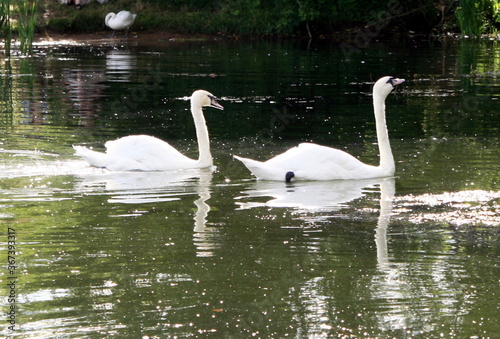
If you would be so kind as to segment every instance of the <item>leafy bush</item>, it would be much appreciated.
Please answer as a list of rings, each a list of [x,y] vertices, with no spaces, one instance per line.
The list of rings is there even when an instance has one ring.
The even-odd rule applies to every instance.
[[[229,0],[220,1],[194,0],[113,0],[103,5],[94,2],[87,5],[80,11],[76,11],[73,6],[64,6],[53,0],[43,0],[54,9],[55,14],[47,23],[47,28],[59,32],[93,32],[105,29],[104,18],[108,12],[115,12],[125,9],[138,14],[134,29],[143,29],[166,30],[173,33],[190,33],[263,36],[268,35],[325,35],[357,26],[362,27],[375,22],[381,17],[389,18],[391,25],[385,25],[383,29],[395,27],[417,30],[423,29],[430,33],[432,29],[439,25],[441,29],[459,27],[463,33],[476,35],[488,31],[495,31],[495,25],[500,19],[500,2],[496,0],[462,0],[447,2],[436,0],[416,0],[409,2],[398,0]],[[397,7],[402,10],[396,14],[390,12],[390,7]]]
[[[495,26],[500,20],[500,3],[496,0],[460,0],[455,14],[457,18],[462,34],[473,36],[479,36],[486,33],[496,33],[497,30]]]

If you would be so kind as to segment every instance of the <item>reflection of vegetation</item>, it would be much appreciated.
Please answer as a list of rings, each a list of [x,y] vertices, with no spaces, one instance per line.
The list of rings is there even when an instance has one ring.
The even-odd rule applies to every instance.
[[[443,138],[458,137],[497,137],[500,124],[500,115],[496,114],[498,102],[497,88],[499,84],[500,64],[500,48],[496,41],[482,41],[474,39],[465,39],[456,44],[447,44],[441,49],[437,50],[433,56],[438,66],[433,72],[415,77],[416,81],[412,85],[412,93],[408,98],[408,103],[419,107],[420,115],[415,117],[412,123],[419,122],[413,126],[427,137]],[[416,136],[409,127],[408,129],[403,131],[406,136]],[[397,136],[394,132],[391,136]]]
[[[96,330],[122,337],[154,336],[195,336],[208,331],[246,337],[254,333],[259,337],[326,336],[390,337],[418,336],[437,337],[442,333],[460,333],[467,337],[482,333],[490,336],[498,326],[493,323],[498,308],[493,295],[499,279],[492,271],[498,249],[498,233],[494,227],[456,227],[438,218],[421,224],[394,217],[388,232],[389,266],[383,271],[377,267],[374,234],[379,197],[375,191],[337,213],[321,212],[302,214],[286,208],[237,210],[233,203],[250,187],[244,180],[223,181],[230,159],[227,153],[211,190],[210,204],[218,208],[208,217],[208,243],[215,247],[214,256],[198,257],[197,238],[193,231],[193,203],[198,197],[190,187],[174,185],[153,191],[134,188],[136,195],[175,197],[172,201],[145,202],[134,204],[118,203],[114,196],[124,197],[125,191],[107,188],[99,175],[89,177],[95,181],[63,175],[18,177],[1,180],[2,206],[0,224],[14,226],[19,232],[22,293],[26,300],[22,314],[30,314],[30,329],[50,334],[92,336]],[[192,126],[186,101],[175,99],[188,94],[185,89],[200,86],[227,98],[227,110],[206,117],[223,152],[231,153],[240,147],[239,136],[252,136],[276,121],[272,101],[286,104],[280,114],[294,114],[286,128],[272,130],[280,147],[293,137],[323,139],[328,143],[367,140],[367,156],[375,158],[373,115],[369,96],[358,93],[369,92],[368,76],[359,65],[362,59],[375,68],[393,61],[395,71],[420,72],[432,80],[425,82],[415,76],[402,93],[392,97],[388,110],[398,165],[398,194],[438,192],[467,189],[498,189],[498,145],[478,138],[450,138],[456,135],[486,135],[498,120],[494,101],[480,100],[477,110],[468,98],[483,93],[485,98],[494,98],[496,81],[492,81],[490,90],[465,74],[472,69],[481,72],[500,70],[495,50],[490,43],[466,43],[432,48],[412,59],[404,57],[404,49],[390,56],[384,48],[372,49],[343,63],[334,48],[301,49],[295,44],[172,43],[156,57],[142,52],[130,68],[130,82],[108,82],[105,95],[94,101],[105,108],[88,116],[93,125],[75,128],[77,105],[68,104],[68,83],[78,78],[76,74],[105,69],[105,55],[85,56],[79,48],[72,48],[71,58],[52,57],[9,61],[5,66],[7,76],[0,77],[1,119],[8,119],[18,136],[7,141],[23,150],[37,149],[65,154],[71,152],[72,141],[90,141],[78,134],[85,130],[93,131],[103,123],[113,138],[120,127],[120,132],[152,131],[169,135],[191,138],[184,126]],[[157,71],[162,82],[150,83],[147,100],[134,102],[138,107],[127,106],[127,101],[141,85],[148,66]],[[34,158],[16,157],[12,164],[57,166],[57,158],[33,154]],[[439,208],[399,204],[398,216],[426,212]],[[458,121],[446,121],[442,113],[456,102],[463,102],[468,115],[445,115]],[[204,75],[213,71],[222,75],[216,79]],[[117,100],[128,114],[110,104]],[[477,125],[463,128],[469,120]],[[254,143],[255,153],[264,151]],[[19,166],[25,176],[27,166]]]
[[[406,187],[399,190],[403,192],[408,187],[412,187],[412,193],[422,193],[431,192],[435,193],[461,191],[474,189],[489,190],[498,190],[498,168],[496,160],[499,156],[498,139],[464,138],[451,138],[447,139],[430,139],[416,141],[406,150],[398,144],[396,156],[400,161],[397,168],[397,175],[404,176]]]
[[[12,81],[12,69],[10,60],[6,60],[2,70],[3,76],[0,76],[0,131],[4,132],[6,130],[12,129],[13,121],[13,113],[14,109],[13,104]]]
[[[497,306],[491,297],[497,286],[497,275],[490,274],[495,264],[498,239],[494,228],[458,227],[440,222],[412,223],[401,217],[401,210],[390,226],[388,235],[389,265],[381,269],[377,266],[374,230],[378,213],[378,193],[373,193],[338,212],[319,212],[308,214],[282,208],[269,209],[237,210],[227,201],[242,194],[241,187],[214,185],[211,201],[222,210],[210,216],[209,222],[216,227],[208,242],[216,247],[214,256],[196,256],[196,235],[192,230],[192,206],[196,196],[184,193],[176,200],[160,203],[121,204],[108,202],[111,195],[125,193],[107,190],[97,185],[85,192],[74,177],[9,180],[7,187],[16,188],[3,199],[11,199],[7,212],[11,216],[8,221],[20,231],[22,253],[19,257],[23,292],[29,302],[23,304],[23,310],[31,316],[30,327],[69,335],[76,332],[91,336],[97,326],[102,333],[113,333],[120,337],[157,336],[195,336],[208,328],[212,332],[241,337],[257,332],[262,337],[308,336],[347,333],[346,337],[390,337],[418,336],[437,337],[444,331],[472,336],[481,329],[486,336],[494,332]],[[315,222],[317,214],[328,217],[328,222]],[[483,318],[481,325],[476,325],[476,320]]]

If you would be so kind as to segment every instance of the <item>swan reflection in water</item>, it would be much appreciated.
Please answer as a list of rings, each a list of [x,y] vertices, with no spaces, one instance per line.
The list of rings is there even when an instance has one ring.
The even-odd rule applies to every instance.
[[[395,193],[395,178],[385,178],[372,180],[355,181],[313,182],[298,182],[287,187],[283,185],[279,186],[269,182],[256,182],[249,190],[246,197],[240,197],[239,200],[263,200],[266,196],[270,201],[257,203],[250,202],[239,203],[242,208],[264,207],[275,206],[293,208],[298,214],[305,215],[320,212],[334,212],[346,207],[354,207],[354,200],[361,198],[369,192],[380,191],[379,210],[374,239],[377,252],[377,269],[380,274],[375,274],[372,282],[367,286],[368,292],[364,289],[353,290],[352,293],[359,293],[359,300],[367,297],[367,293],[376,300],[383,298],[393,300],[394,296],[399,296],[404,289],[401,285],[401,275],[398,275],[393,263],[389,263],[387,240],[387,230],[391,219],[393,200]],[[325,282],[336,278],[328,276],[314,276],[304,282],[297,278],[298,288],[294,287],[294,293],[298,293],[299,304],[292,304],[291,307],[306,309],[311,320],[311,328],[315,328],[317,335],[326,336],[331,332],[331,325],[332,321],[330,315],[340,311],[332,298],[331,283]],[[381,319],[380,324],[391,324],[390,330],[402,328],[406,314],[402,312],[392,303],[385,312],[376,312],[375,318]],[[291,277],[301,276],[303,271],[301,267],[298,272],[292,271]]]
[[[377,251],[377,261],[379,268],[383,269],[388,266],[389,260],[387,242],[387,230],[392,214],[393,201],[395,194],[395,180],[392,178],[380,182],[380,210],[376,230],[375,239]]]
[[[123,50],[113,49],[106,54],[106,72],[109,82],[131,82],[131,71],[137,67],[137,55],[128,50]]]
[[[91,174],[80,175],[81,181],[78,188],[82,191],[93,191],[104,186],[105,191],[110,191],[109,203],[128,204],[137,204],[167,202],[180,200],[184,196],[198,196],[194,203],[196,209],[194,217],[193,242],[197,249],[196,255],[205,257],[214,256],[213,250],[219,247],[218,242],[214,239],[217,234],[217,229],[213,227],[207,227],[207,219],[210,208],[207,202],[211,196],[210,189],[214,168],[210,169],[195,169],[180,171],[156,172],[115,172],[98,169]]]
[[[387,237],[387,230],[392,211],[392,201],[395,194],[395,178],[379,178],[381,179],[322,181],[298,182],[286,185],[282,182],[264,181],[256,181],[251,184],[242,196],[236,197],[238,209],[248,209],[261,207],[284,208],[292,208],[295,215],[304,215],[303,220],[311,220],[306,216],[313,212],[334,212],[346,207],[352,202],[375,190],[378,185],[380,192],[380,212],[377,224],[375,238],[377,249],[377,261],[379,266],[385,266],[388,262]],[[328,219],[332,216],[318,214],[314,220]],[[261,202],[266,197],[267,201]]]

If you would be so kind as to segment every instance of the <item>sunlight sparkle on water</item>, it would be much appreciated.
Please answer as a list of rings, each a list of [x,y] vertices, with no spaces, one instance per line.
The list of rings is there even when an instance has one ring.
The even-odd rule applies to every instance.
[[[458,226],[465,225],[479,225],[500,226],[500,206],[498,202],[500,198],[500,192],[477,190],[472,191],[448,192],[440,194],[409,195],[395,198],[395,202],[399,207],[393,211],[401,216],[408,215],[410,222],[420,223],[432,221],[436,221],[447,222]],[[437,210],[436,207],[442,207]],[[429,207],[433,207],[432,211]]]

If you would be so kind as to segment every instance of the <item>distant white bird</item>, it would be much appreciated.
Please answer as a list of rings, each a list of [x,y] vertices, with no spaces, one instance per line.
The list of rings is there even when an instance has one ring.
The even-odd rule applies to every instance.
[[[254,160],[237,156],[233,156],[242,162],[258,179],[282,181],[301,180],[354,180],[394,176],[395,170],[395,165],[389,141],[385,113],[385,99],[394,88],[406,80],[387,76],[378,80],[373,87],[373,102],[375,114],[376,127],[380,156],[380,165],[376,166],[365,164],[346,152],[336,149],[311,143],[303,143],[291,149],[264,162]]]
[[[224,109],[216,100],[215,96],[208,92],[203,90],[196,90],[191,97],[191,110],[195,125],[199,149],[199,157],[197,160],[191,159],[182,154],[166,142],[152,136],[144,135],[130,135],[116,140],[105,142],[106,153],[97,152],[82,146],[73,146],[77,154],[87,161],[91,166],[105,168],[115,171],[167,171],[206,168],[213,166],[213,160],[211,155],[208,131],[202,109],[204,107],[211,107],[222,110]]]
[[[128,11],[121,11],[116,14],[113,12],[108,13],[105,18],[105,25],[114,30],[113,35],[116,30],[127,30],[126,35],[128,34],[128,30],[133,24],[138,14],[134,14]]]

